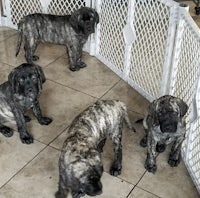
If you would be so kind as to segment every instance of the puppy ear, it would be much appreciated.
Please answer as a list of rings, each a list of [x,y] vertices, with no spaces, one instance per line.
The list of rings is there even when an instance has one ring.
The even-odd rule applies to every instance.
[[[73,27],[76,32],[79,32],[79,24],[78,26],[80,18],[78,12],[76,11],[72,13],[69,19],[69,22],[72,27]]]
[[[36,67],[37,73],[41,83],[44,83],[46,80],[46,78],[42,69],[40,66],[36,65]]]
[[[99,23],[99,15],[94,9],[94,17],[96,25]]]
[[[188,109],[188,105],[181,99],[177,98],[177,100],[176,100],[178,107],[179,105],[180,112],[180,116],[183,117],[186,113]]]
[[[158,124],[159,126],[159,121],[157,115],[157,110],[156,112],[157,107],[157,103],[155,99],[154,101],[149,104],[148,109],[148,114],[152,119],[153,121],[153,125],[157,126]]]
[[[15,93],[18,91],[19,84],[16,79],[17,77],[17,70],[15,69],[13,70],[12,70],[10,74],[8,76],[8,81],[11,86],[12,92]]]

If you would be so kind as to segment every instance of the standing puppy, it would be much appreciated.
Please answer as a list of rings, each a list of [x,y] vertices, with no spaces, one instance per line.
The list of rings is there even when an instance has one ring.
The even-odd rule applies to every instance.
[[[71,15],[57,16],[59,15],[41,14],[37,13],[28,15],[21,20],[18,25],[18,40],[16,52],[16,56],[18,55],[22,41],[23,34],[24,36],[25,42],[24,47],[26,61],[32,63],[40,58],[34,55],[36,49],[40,41],[43,42],[47,42],[57,44],[65,45],[69,54],[70,70],[75,71],[86,66],[86,64],[81,61],[82,51],[83,46],[86,42],[90,34],[94,33],[95,29],[95,24],[99,23],[99,15],[93,8],[83,7],[73,12]]]
[[[154,101],[150,104],[148,110],[148,114],[145,118],[143,122],[144,127],[146,132],[146,134],[143,138],[140,143],[141,146],[146,147],[147,145],[147,158],[145,164],[145,168],[150,172],[155,173],[157,169],[156,162],[156,158],[157,152],[163,152],[167,144],[173,142],[168,162],[172,167],[176,166],[180,163],[181,153],[181,146],[185,136],[186,128],[185,130],[186,125],[184,116],[187,112],[188,108],[187,104],[182,100],[178,98],[169,95],[165,95]]]
[[[94,196],[102,193],[102,185],[100,180],[103,172],[103,165],[102,165],[100,152],[102,151],[106,138],[108,137],[112,140],[114,147],[114,161],[110,170],[110,174],[116,176],[120,174],[122,166],[121,164],[122,160],[122,148],[121,141],[123,124],[126,123],[129,128],[133,129],[128,117],[126,107],[122,102],[114,100],[97,101],[94,105],[88,108],[75,118],[70,127],[67,134],[67,138],[64,143],[59,162],[59,186],[58,191],[56,194],[56,198],[66,198],[69,190],[71,190],[73,198],[79,198],[86,194],[92,196]]]
[[[24,116],[24,112],[32,108],[33,112],[37,119],[39,123],[43,125],[48,125],[53,120],[47,117],[43,117],[40,109],[39,102],[39,97],[42,89],[42,85],[45,81],[45,77],[41,67],[36,65],[30,64],[23,64],[13,69],[14,70],[9,74],[8,81],[0,85],[0,132],[7,137],[12,136],[13,130],[8,127],[3,125],[4,122],[10,122],[14,121],[16,122],[21,141],[27,144],[33,143],[33,139],[31,135],[27,132],[26,125],[26,121],[30,121],[30,118],[28,116]]]

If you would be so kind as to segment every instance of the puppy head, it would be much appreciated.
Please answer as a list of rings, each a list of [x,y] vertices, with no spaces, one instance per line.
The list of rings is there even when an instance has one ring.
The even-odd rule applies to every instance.
[[[153,117],[154,123],[154,125],[160,126],[160,130],[164,133],[165,132],[170,132],[172,133],[177,131],[177,126],[180,121],[180,120],[186,113],[188,109],[188,107],[186,103],[182,100],[178,98],[172,96],[166,95],[152,102],[149,107],[149,114]]]
[[[90,196],[94,196],[98,195],[102,193],[102,187],[101,178],[103,171],[103,166],[101,161],[99,152],[93,150],[88,152],[87,153],[87,157],[81,160],[74,164],[73,171],[75,179],[76,178],[73,187],[75,192],[82,195],[86,194]]]
[[[69,21],[71,25],[77,33],[83,33],[84,35],[88,35],[95,32],[95,24],[98,24],[99,22],[99,16],[97,12],[93,9],[88,7],[81,7],[81,8],[72,13],[71,17],[70,17]]]
[[[28,97],[35,98],[42,88],[42,83],[44,83],[46,79],[45,78],[44,74],[40,66],[32,64],[25,63],[17,67],[9,74],[8,78],[8,82],[10,83],[12,91],[15,94],[21,95],[25,97]]]

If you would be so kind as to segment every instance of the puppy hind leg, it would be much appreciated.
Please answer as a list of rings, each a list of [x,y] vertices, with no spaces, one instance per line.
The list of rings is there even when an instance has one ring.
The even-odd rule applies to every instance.
[[[114,161],[110,169],[110,174],[114,176],[117,176],[121,174],[122,164],[122,149],[121,140],[122,132],[120,127],[119,132],[120,133],[116,133],[115,137],[112,137],[112,141],[114,146]]]
[[[10,128],[1,124],[0,125],[0,132],[6,137],[11,137],[13,134],[13,130]]]
[[[147,133],[140,141],[140,146],[145,147],[147,146]]]
[[[165,151],[166,147],[166,145],[165,144],[157,143],[156,147],[156,151],[159,153],[161,153]]]
[[[35,51],[37,47],[37,41],[33,41],[35,42],[32,44],[30,42],[31,39],[29,39],[25,38],[25,43],[24,48],[26,61],[29,63],[33,63],[31,62],[36,61],[40,58],[39,57],[34,55]]]

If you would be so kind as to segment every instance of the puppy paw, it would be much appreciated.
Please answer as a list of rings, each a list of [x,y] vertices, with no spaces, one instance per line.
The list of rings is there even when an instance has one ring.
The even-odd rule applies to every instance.
[[[26,115],[24,116],[25,122],[30,122],[31,120],[32,119],[28,116]]]
[[[55,198],[65,198],[66,196],[59,191],[58,190],[55,194]]]
[[[22,136],[23,135],[20,136],[21,142],[25,144],[29,144],[33,143],[33,137],[29,134],[24,135]]]
[[[35,55],[32,56],[32,61],[36,61],[39,60],[39,57]]]
[[[82,62],[78,63],[78,67],[81,68],[83,68],[87,66],[84,62],[80,61]]]
[[[141,139],[140,144],[140,146],[145,147],[147,146],[147,140],[146,135],[145,137]]]
[[[171,167],[175,167],[178,166],[179,162],[180,163],[181,158],[180,157],[177,159],[169,158],[168,163]]]
[[[115,164],[114,163],[110,169],[110,174],[114,176],[117,176],[121,174],[121,172],[122,166],[120,166]]]
[[[156,151],[159,153],[161,153],[165,151],[166,145],[164,144],[157,144],[156,147]]]
[[[49,125],[53,120],[51,118],[45,117],[43,117],[39,120],[38,120],[41,125]]]
[[[151,164],[145,163],[145,168],[148,172],[155,173],[157,169],[157,165],[155,164]]]
[[[6,137],[11,137],[13,134],[13,130],[10,128],[6,126],[2,126],[4,127],[0,127],[0,132]]]

